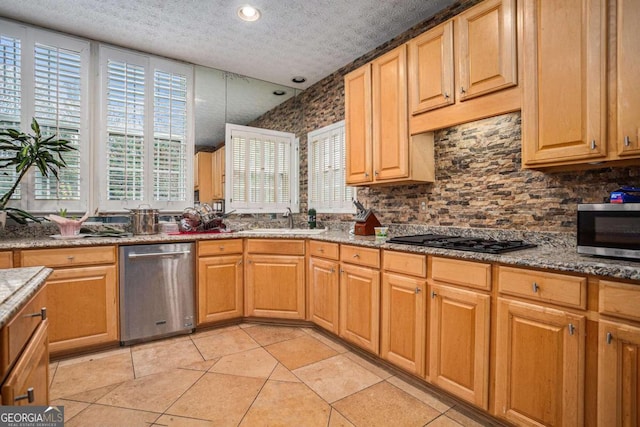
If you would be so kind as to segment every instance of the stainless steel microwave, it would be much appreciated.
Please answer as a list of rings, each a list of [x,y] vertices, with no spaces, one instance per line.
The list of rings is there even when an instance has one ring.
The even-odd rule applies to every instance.
[[[601,256],[627,258],[640,260],[640,203],[625,203],[621,204],[578,204],[577,225],[577,249],[578,253]]]

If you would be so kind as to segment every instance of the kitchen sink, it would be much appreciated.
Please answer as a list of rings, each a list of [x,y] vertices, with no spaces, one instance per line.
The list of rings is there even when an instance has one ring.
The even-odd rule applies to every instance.
[[[239,230],[238,234],[254,234],[277,235],[316,235],[324,233],[327,229],[301,229],[295,228],[291,229],[287,228],[258,228],[240,231]]]

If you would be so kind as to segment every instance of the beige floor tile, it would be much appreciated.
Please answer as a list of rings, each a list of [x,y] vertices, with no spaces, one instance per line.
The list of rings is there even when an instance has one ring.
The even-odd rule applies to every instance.
[[[230,355],[224,356],[208,371],[219,373],[233,375],[262,378],[269,378],[269,377],[278,363],[277,360],[262,348],[258,348]]]
[[[329,422],[328,427],[356,427],[348,420],[334,408],[332,408],[332,409]]]
[[[216,328],[208,329],[201,331],[199,331],[189,336],[191,339],[195,339],[218,335],[222,333],[241,329],[239,325],[230,325],[228,326],[220,327]]]
[[[217,358],[227,355],[236,353],[260,347],[244,330],[237,328],[236,329],[212,335],[208,335],[203,337],[194,337],[193,341],[204,358],[206,360]]]
[[[136,378],[185,366],[204,361],[204,359],[196,347],[191,340],[168,341],[165,345],[158,345],[135,348],[132,349],[132,356],[134,369]]]
[[[216,425],[211,421],[192,418],[181,417],[172,415],[168,415],[164,414],[150,427],[216,427]]]
[[[475,418],[470,417],[459,410],[455,407],[448,410],[445,414],[446,416],[452,419],[461,425],[465,427],[484,427],[495,426],[499,424]]]
[[[207,360],[190,364],[183,366],[180,367],[180,369],[185,369],[201,371],[208,371],[214,364],[218,362],[219,358],[215,358],[213,359]]]
[[[303,330],[309,335],[317,339],[326,345],[330,347],[339,353],[344,353],[349,351],[348,347],[337,342],[323,334],[311,328],[307,328]]]
[[[61,399],[52,400],[49,404],[52,406],[64,406],[64,417],[65,423],[69,421],[76,415],[88,407],[90,403]]]
[[[129,353],[112,355],[108,357],[100,357],[86,361],[72,364],[66,364],[60,363],[50,389],[50,399],[52,400],[63,397],[70,396],[86,391],[92,390],[113,384],[117,384],[134,378],[131,357]]]
[[[76,426],[83,427],[91,426],[110,427],[120,427],[124,426],[131,427],[147,427],[155,421],[161,414],[142,411],[93,404],[83,411],[74,417],[67,423],[65,422],[65,427],[72,427]]]
[[[191,387],[204,373],[199,371],[176,369],[174,370],[150,375],[123,383],[97,401],[98,404],[162,413]]]
[[[294,374],[281,364],[278,364],[269,378],[271,380],[277,381],[294,382],[301,382],[299,378],[297,378]]]
[[[57,362],[53,362],[49,364],[49,387],[51,387],[53,380],[55,376],[56,371],[59,363]]]
[[[294,327],[278,326],[262,325],[258,325],[252,328],[246,329],[246,332],[257,342],[261,345],[264,346],[306,335],[300,328]]]
[[[356,363],[361,366],[383,379],[386,379],[393,376],[393,372],[380,366],[373,363],[363,357],[356,354],[352,352],[349,352],[344,355]]]
[[[455,403],[444,397],[439,397],[425,390],[416,387],[406,382],[397,376],[387,378],[387,381],[421,401],[429,405],[442,413],[443,413],[450,409]]]
[[[266,380],[255,378],[234,376],[212,373],[207,373],[167,410],[166,414],[209,420],[217,426],[237,426],[244,415],[251,405]]]
[[[122,355],[130,355],[131,351],[130,347],[126,347],[120,348],[106,350],[96,353],[87,354],[79,356],[58,360],[58,366],[67,366],[75,364],[98,360],[99,359],[109,358],[113,356]]]
[[[241,426],[311,426],[326,427],[329,419],[330,406],[303,384],[274,381],[267,381],[242,421]]]
[[[428,424],[427,427],[463,427],[462,425],[450,418],[445,415],[442,415],[437,418]]]
[[[68,400],[90,403],[94,403],[105,395],[113,390],[121,384],[117,383],[91,390],[86,391],[73,395],[64,397]]]
[[[292,372],[320,396],[328,402],[332,403],[343,398],[384,380],[365,369],[343,355],[338,355],[333,357],[302,367]]]
[[[407,427],[416,426],[423,426],[439,416],[439,412],[392,385],[386,382],[381,382],[366,389],[343,399],[332,405],[355,425],[372,427],[401,426]]]
[[[337,352],[314,338],[309,336],[305,336],[270,345],[265,347],[276,359],[286,367],[291,370],[334,356]]]

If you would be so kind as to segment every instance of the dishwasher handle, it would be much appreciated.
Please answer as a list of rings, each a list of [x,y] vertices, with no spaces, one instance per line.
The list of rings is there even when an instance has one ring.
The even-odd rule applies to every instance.
[[[142,253],[132,253],[128,254],[128,258],[132,259],[135,258],[152,258],[168,256],[179,255],[187,255],[191,253],[190,249],[185,251],[165,252]]]

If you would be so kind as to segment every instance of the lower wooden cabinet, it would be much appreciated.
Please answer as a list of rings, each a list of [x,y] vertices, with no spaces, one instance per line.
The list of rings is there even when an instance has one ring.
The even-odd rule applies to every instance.
[[[346,264],[341,264],[340,295],[339,336],[375,354],[379,354],[379,340],[380,274],[377,269]]]
[[[312,257],[309,260],[308,283],[309,311],[310,320],[319,326],[333,333],[338,334],[339,330],[339,262],[331,260]]]
[[[518,425],[531,426],[583,426],[585,350],[586,321],[584,316],[557,309],[505,299],[498,297],[497,312],[495,371],[495,415]]]
[[[598,348],[598,426],[620,427],[625,426],[637,426],[640,420],[640,328],[620,323],[601,320],[599,325]]]
[[[201,325],[234,318],[239,318],[243,316],[243,254],[230,255],[203,257],[198,258],[198,312],[197,325]]]
[[[48,381],[49,377],[48,320],[44,320],[39,325],[34,334],[2,386],[1,391],[3,405],[21,406],[26,405],[49,405]]]
[[[425,321],[426,314],[425,305],[426,280],[392,273],[385,272],[382,276],[381,301],[381,336],[380,353],[381,357],[410,372],[419,375],[424,375]]]
[[[13,266],[13,253],[10,251],[1,251],[0,254],[0,268],[3,269],[8,268],[12,268]]]
[[[429,342],[429,377],[430,382],[483,409],[488,410],[489,369],[490,307],[490,295],[443,285],[430,285],[429,323],[430,327]]]

